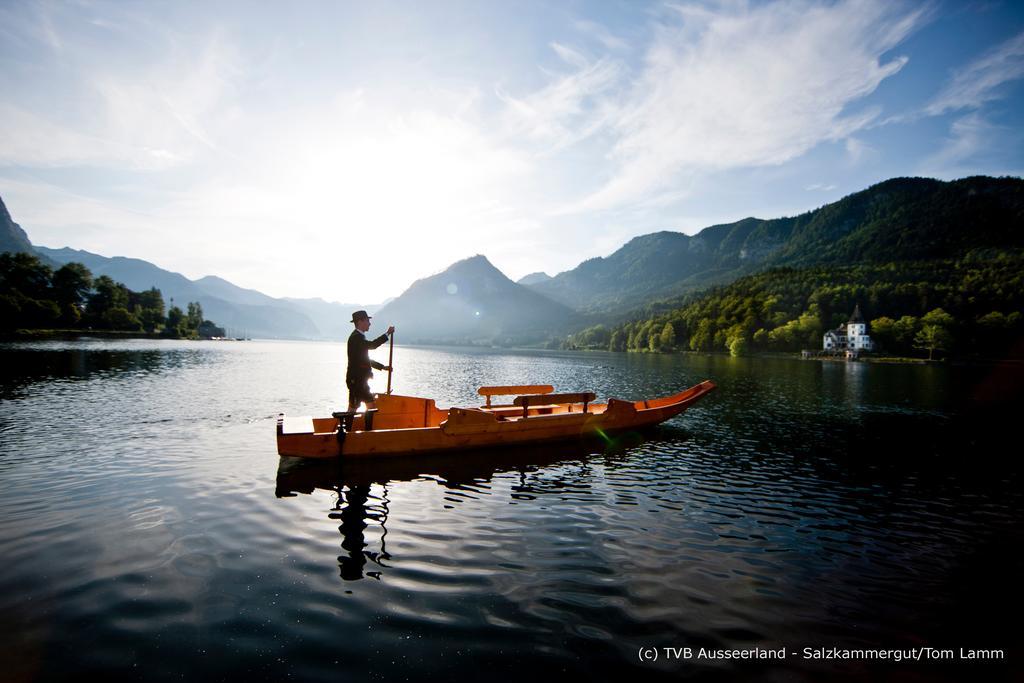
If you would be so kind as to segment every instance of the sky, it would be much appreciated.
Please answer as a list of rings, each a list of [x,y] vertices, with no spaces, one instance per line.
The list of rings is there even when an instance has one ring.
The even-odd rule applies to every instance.
[[[667,229],[687,233],[750,216],[770,218],[800,214],[894,176],[924,176],[949,180],[976,174],[1022,176],[1024,165],[1024,3],[1017,1],[652,2],[614,1],[251,2],[125,1],[2,2],[0,6],[0,196],[34,244],[144,259],[193,279],[213,274],[276,297],[315,297],[346,303],[377,304],[458,260],[481,253],[513,280],[538,270],[553,275],[592,257],[607,256],[636,236]]]

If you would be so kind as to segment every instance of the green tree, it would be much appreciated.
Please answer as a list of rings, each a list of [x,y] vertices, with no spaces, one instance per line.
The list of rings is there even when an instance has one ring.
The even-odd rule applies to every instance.
[[[743,340],[741,345],[745,350],[748,336],[747,331],[742,323],[737,323],[728,328],[725,332],[726,342],[726,347],[733,356],[732,352],[734,344],[739,338]]]
[[[72,262],[64,265],[53,274],[52,281],[52,287],[55,301],[60,309],[60,317],[61,323],[69,327],[76,327],[83,317],[84,305],[92,288],[92,275],[88,268],[80,263]]]
[[[921,319],[922,325],[936,325],[948,329],[952,327],[955,321],[953,317],[941,308],[937,308],[924,315]]]
[[[168,312],[164,328],[164,334],[173,337],[187,337],[188,335],[186,324],[185,314],[179,306],[172,306]]]
[[[189,302],[187,308],[186,325],[189,330],[197,332],[204,319],[201,305],[197,302]]]
[[[0,255],[0,293],[9,294],[16,292],[25,298],[39,300],[52,300],[51,285],[52,269],[44,264],[35,256],[20,252],[15,253],[5,252]]]
[[[204,338],[221,337],[225,337],[226,335],[224,328],[218,327],[216,324],[209,320],[204,320],[197,331],[200,337]]]
[[[142,330],[142,325],[139,319],[132,313],[125,308],[118,306],[105,311],[101,319],[104,327],[111,330],[126,331],[134,332]]]
[[[138,298],[139,312],[138,316],[145,330],[149,332],[154,332],[163,325],[165,318],[164,302],[160,290],[154,287],[149,290],[139,293]]]
[[[765,348],[768,343],[768,332],[764,328],[760,328],[753,334],[753,345],[757,348]]]
[[[108,327],[109,321],[120,319],[120,315],[116,314],[112,317],[105,315],[110,311],[118,308],[128,310],[129,304],[129,291],[123,284],[116,282],[108,276],[103,275],[95,279],[93,293],[88,297],[87,310],[88,320],[93,324],[99,327]]]
[[[712,343],[711,348],[717,350],[727,350],[728,346],[727,330],[713,324],[714,333],[712,339]]]
[[[669,352],[675,349],[676,337],[674,326],[670,322],[666,322],[660,334],[660,343],[662,351]]]
[[[771,347],[778,350],[793,350],[798,344],[799,320],[791,320],[785,324],[772,329],[768,334],[768,342]]]
[[[18,297],[12,294],[0,293],[0,329],[7,331],[17,329],[20,325],[23,313],[21,303]]]
[[[714,337],[712,329],[712,323],[710,319],[705,318],[700,320],[694,333],[690,339],[690,348],[694,351],[706,351],[711,349]]]
[[[636,330],[629,346],[630,350],[642,351],[648,349],[650,332],[651,326],[654,320],[648,320],[641,324]]]
[[[995,330],[1003,330],[1008,326],[1007,317],[1001,312],[997,311],[993,311],[977,319],[978,324],[983,327],[991,328]]]
[[[869,327],[870,335],[877,348],[893,348],[896,337],[895,330],[896,321],[889,317],[883,316],[871,321]]]
[[[48,328],[54,326],[60,316],[60,310],[53,298],[51,286],[52,270],[33,255],[20,253],[0,253],[0,327],[11,330],[21,327],[34,328]]]
[[[899,318],[893,325],[893,331],[894,337],[901,351],[910,349],[919,327],[919,320],[915,317],[910,315],[906,315]]]
[[[914,342],[914,347],[923,350],[928,350],[929,354],[929,360],[933,359],[934,350],[948,350],[952,338],[948,331],[940,325],[932,324],[925,324],[915,337]]]
[[[620,352],[626,350],[626,337],[620,329],[616,329],[611,335],[609,346],[609,351]]]
[[[55,301],[62,306],[73,306],[80,309],[84,305],[93,286],[93,279],[91,271],[82,263],[72,262],[64,265],[53,274],[52,281],[52,287]]]
[[[939,350],[949,350],[953,339],[950,330],[953,326],[955,321],[953,317],[941,308],[936,308],[921,317],[922,328],[914,337],[914,348],[929,351],[929,360],[933,359],[934,351]]]
[[[730,355],[736,357],[746,355],[748,348],[748,344],[746,340],[746,336],[739,336],[733,337],[729,345]]]
[[[799,343],[810,345],[811,348],[819,348],[824,332],[824,325],[821,319],[818,305],[812,304],[808,311],[802,314],[797,321],[798,325],[798,331]]]

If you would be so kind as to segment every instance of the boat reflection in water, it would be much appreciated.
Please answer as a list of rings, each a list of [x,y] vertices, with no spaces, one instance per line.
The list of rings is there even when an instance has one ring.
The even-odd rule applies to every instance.
[[[387,526],[389,508],[388,485],[397,482],[409,482],[428,477],[451,491],[457,491],[491,481],[496,474],[518,473],[520,482],[510,490],[513,498],[532,497],[535,492],[530,475],[549,467],[616,455],[646,439],[632,431],[607,442],[590,440],[526,447],[511,447],[444,454],[395,457],[376,460],[354,459],[315,460],[297,457],[281,457],[277,473],[275,495],[280,498],[313,493],[318,489],[336,494],[336,500],[328,515],[332,519],[340,521],[341,546],[345,553],[337,558],[342,581],[354,581],[368,577],[380,579],[391,557],[386,548]],[[370,523],[380,525],[379,548],[373,551],[365,537]],[[661,427],[675,439],[679,439],[684,430]],[[382,488],[382,494],[370,495],[374,484]],[[659,438],[649,434],[647,440]]]

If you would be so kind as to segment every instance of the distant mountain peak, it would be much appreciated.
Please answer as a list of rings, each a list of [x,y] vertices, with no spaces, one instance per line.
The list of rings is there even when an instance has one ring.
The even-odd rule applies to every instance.
[[[22,252],[35,255],[35,251],[26,233],[12,218],[1,197],[0,200],[0,253],[9,252]]]
[[[225,284],[223,283],[231,284],[226,280],[218,276],[212,275],[207,275],[194,281],[201,283],[216,283]]]
[[[543,340],[552,330],[563,330],[577,318],[572,310],[512,281],[481,254],[455,262],[440,273],[416,281],[401,295],[381,308],[376,315],[402,329],[401,334],[405,340],[451,343],[502,343]]]
[[[517,281],[517,284],[527,286],[550,280],[552,277],[545,272],[538,271],[524,276]]]
[[[461,272],[465,271],[472,272],[486,272],[491,273],[495,272],[500,273],[500,271],[489,261],[487,257],[481,254],[478,254],[453,263],[442,272]]]

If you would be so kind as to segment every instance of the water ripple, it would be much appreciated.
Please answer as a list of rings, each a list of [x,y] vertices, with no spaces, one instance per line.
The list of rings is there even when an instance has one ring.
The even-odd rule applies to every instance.
[[[341,344],[132,342],[9,345],[3,377],[0,460],[0,612],[25,651],[62,652],[66,656],[39,660],[38,678],[67,678],[73,672],[147,671],[156,679],[187,676],[315,679],[459,677],[482,670],[492,679],[522,678],[521,664],[604,679],[616,674],[805,680],[856,678],[857,673],[788,660],[767,671],[736,662],[642,665],[636,648],[696,646],[734,648],[761,644],[897,646],[983,642],[1019,658],[1020,650],[992,615],[1012,618],[1022,565],[1012,550],[1024,539],[1019,468],[1000,445],[1021,403],[971,404],[980,373],[961,369],[848,368],[770,359],[403,349],[402,393],[437,396],[440,404],[476,403],[476,385],[549,381],[561,390],[589,389],[624,398],[667,394],[709,376],[720,391],[651,435],[621,438],[614,447],[578,445],[368,464],[295,464],[275,456],[272,435],[276,411],[322,415],[341,403]]]

